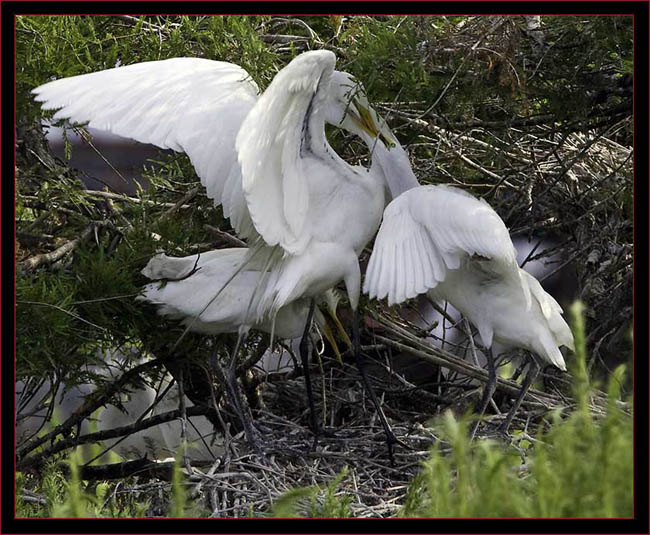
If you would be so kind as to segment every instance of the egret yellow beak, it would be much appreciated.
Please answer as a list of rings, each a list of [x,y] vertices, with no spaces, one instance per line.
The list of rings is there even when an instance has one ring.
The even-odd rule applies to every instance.
[[[380,127],[377,123],[376,114],[367,107],[362,104],[355,98],[352,103],[357,113],[351,116],[360,129],[373,138],[379,138],[387,148],[391,148],[396,145],[391,138],[392,134],[387,126],[383,125]]]
[[[339,363],[342,364],[342,359],[341,354],[334,336],[332,332],[331,328],[327,319],[326,318],[326,322],[323,328],[323,335],[328,341],[332,347],[336,357]]]
[[[348,347],[348,348],[352,348],[352,343],[340,321],[337,316],[335,311],[328,306],[320,306],[321,310],[327,314],[323,314],[325,321],[323,328],[323,335],[331,345],[339,363],[343,364],[341,355],[332,327],[333,325],[339,336]]]

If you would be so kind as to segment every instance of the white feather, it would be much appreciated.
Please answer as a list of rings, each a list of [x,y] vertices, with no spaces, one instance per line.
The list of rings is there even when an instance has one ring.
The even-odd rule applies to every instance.
[[[306,221],[307,214],[310,208],[310,196],[308,191],[303,158],[303,131],[306,122],[314,123],[310,131],[324,130],[324,113],[313,103],[318,91],[320,100],[324,100],[329,88],[329,80],[334,69],[336,59],[334,53],[327,51],[315,51],[298,57],[278,73],[246,118],[237,138],[236,145],[243,178],[243,188],[255,228],[269,245],[279,245],[287,252],[294,255],[302,253],[311,237]]]
[[[373,277],[366,277],[364,291],[372,297],[382,298],[387,296],[390,304],[401,302],[431,288],[444,279],[446,270],[458,267],[460,258],[477,254],[490,260],[488,268],[501,276],[512,276],[518,278],[514,247],[504,223],[489,205],[458,189],[444,186],[421,186],[407,191],[392,201],[385,210],[383,222],[378,233],[368,268],[370,272],[382,272],[395,266],[396,271],[388,276],[393,282],[389,291]],[[415,283],[411,271],[412,265],[422,265],[425,270]],[[428,263],[421,260],[425,254],[428,258]],[[394,258],[389,258],[392,250]],[[408,244],[402,248],[399,244]]]
[[[223,203],[223,210],[240,236],[248,238],[253,248],[246,256],[259,253],[268,262],[257,282],[263,285],[254,305],[252,321],[258,322],[296,299],[316,297],[343,279],[351,292],[350,303],[358,303],[360,285],[358,255],[378,227],[384,204],[384,189],[391,175],[404,168],[414,181],[404,150],[396,163],[384,158],[385,173],[374,164],[370,171],[351,168],[332,150],[325,137],[324,124],[326,120],[361,136],[370,148],[377,140],[368,138],[368,117],[377,118],[360,91],[353,105],[359,113],[359,101],[367,109],[363,126],[359,115],[348,114],[350,88],[357,85],[350,75],[334,71],[335,54],[324,50],[301,53],[278,73],[260,98],[256,86],[240,66],[189,57],[137,64],[47,83],[33,91],[46,108],[59,108],[58,117],[65,117],[141,141],[186,152],[215,204]],[[190,305],[204,308],[206,291],[171,300],[183,310]],[[379,141],[374,154],[386,157],[389,150]],[[393,135],[384,127],[373,126],[391,140]],[[192,280],[202,280],[201,271]]]
[[[53,81],[33,89],[35,99],[43,104],[43,109],[58,109],[54,119],[67,119],[75,123],[88,123],[88,126],[163,148],[187,153],[210,198],[214,199],[215,205],[224,204],[224,213],[237,215],[233,227],[244,237],[252,237],[254,232],[242,194],[237,194],[236,190],[241,189],[241,177],[235,151],[235,138],[245,117],[256,103],[258,88],[244,69],[229,63],[197,58],[174,58],[165,60],[139,63]],[[224,196],[226,181],[229,186]]]
[[[236,274],[248,258],[248,248],[230,248],[217,250],[181,258],[169,257],[163,254],[154,256],[141,273],[152,280],[172,278],[183,280],[150,283],[144,288],[143,295],[136,298],[158,306],[159,313],[181,321],[193,331],[208,334],[236,332],[240,326],[252,323],[252,327],[271,333],[272,322],[251,323],[248,314],[248,308],[261,275],[259,263],[252,262]],[[275,332],[280,338],[295,338],[301,336],[306,322],[309,305],[309,299],[302,299],[280,309],[276,317]],[[215,294],[234,275],[233,279],[214,300],[210,303]]]
[[[564,370],[565,366],[558,345],[574,346],[570,329],[561,316],[563,310],[552,297],[546,293],[536,279],[518,267],[514,247],[505,224],[488,203],[456,188],[445,186],[419,186],[402,193],[386,207],[370,260],[363,290],[372,298],[388,298],[389,306],[428,291],[431,298],[447,300],[477,327],[483,343],[489,347],[493,340],[532,351]]]

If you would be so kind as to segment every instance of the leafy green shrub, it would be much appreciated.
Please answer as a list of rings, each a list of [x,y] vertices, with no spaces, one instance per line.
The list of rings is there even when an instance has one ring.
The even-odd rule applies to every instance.
[[[559,413],[554,414],[553,423],[546,432],[541,430],[523,465],[521,459],[504,445],[492,440],[482,440],[470,445],[467,434],[465,421],[457,422],[449,412],[444,419],[444,437],[452,444],[452,455],[444,456],[436,443],[429,460],[424,463],[424,472],[411,486],[402,515],[420,517],[632,517],[632,419],[617,407],[616,388],[611,386],[621,379],[623,369],[619,369],[610,382],[610,404],[606,415],[600,423],[588,411],[576,410],[563,420]]]

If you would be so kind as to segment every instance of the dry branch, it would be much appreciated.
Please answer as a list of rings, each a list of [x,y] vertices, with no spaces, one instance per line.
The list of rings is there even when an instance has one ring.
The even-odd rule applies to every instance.
[[[186,206],[186,203],[192,199],[197,195],[199,191],[199,187],[195,187],[189,191],[177,202],[170,208],[160,216],[159,220],[167,218],[171,216],[180,209],[184,206]]]
[[[144,204],[152,206],[157,206],[171,208],[176,207],[176,210],[191,208],[191,205],[184,204],[177,207],[177,203],[161,203],[144,199],[138,199],[140,198],[110,192],[93,190],[85,190],[83,193],[88,196],[93,197],[97,197],[128,202],[136,204]]]
[[[162,365],[161,361],[157,360],[152,360],[136,366],[127,371],[114,381],[110,383],[103,389],[97,391],[87,396],[82,406],[76,411],[64,422],[59,425],[50,432],[26,442],[16,448],[16,456],[19,466],[21,460],[28,453],[48,441],[53,440],[59,435],[66,433],[87,418],[97,409],[106,403],[114,393],[118,392],[121,388],[138,377],[144,372],[153,369]]]
[[[53,251],[47,253],[43,253],[32,256],[19,263],[18,266],[20,273],[25,274],[30,273],[40,266],[54,263],[73,251],[82,243],[91,237],[98,227],[112,227],[113,225],[107,221],[94,221],[84,229],[79,237],[67,242]]]
[[[209,224],[205,224],[204,228],[217,237],[217,238],[234,247],[247,247],[246,243],[238,238]]]
[[[40,466],[44,461],[57,453],[69,448],[83,444],[99,442],[107,439],[130,435],[139,431],[167,422],[175,420],[182,417],[183,413],[182,409],[176,409],[144,419],[133,424],[79,436],[73,436],[58,441],[53,444],[39,453],[29,457],[25,457],[17,464],[17,468],[23,470]],[[199,406],[185,407],[185,417],[202,416],[212,416],[216,417],[216,411],[208,406],[203,405]]]

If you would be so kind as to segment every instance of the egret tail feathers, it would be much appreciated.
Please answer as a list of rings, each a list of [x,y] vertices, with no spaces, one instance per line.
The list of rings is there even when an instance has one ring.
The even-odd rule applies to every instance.
[[[550,362],[561,370],[566,372],[566,365],[564,359],[558,346],[555,340],[550,336],[542,336],[541,341],[543,347],[545,351],[545,356]]]
[[[276,283],[281,272],[282,264],[283,250],[278,246],[270,247],[261,239],[256,242],[251,251],[251,256],[262,251],[267,253],[259,255],[262,260],[261,275],[252,294],[248,305],[246,317],[251,319],[256,322],[261,322],[276,315],[280,307],[273,308],[269,295],[273,295]]]
[[[519,282],[524,293],[526,304],[526,309],[528,312],[531,308],[532,304],[531,289],[525,276],[524,273],[528,274],[515,264],[517,270]]]
[[[521,269],[520,274],[529,288],[533,296],[539,305],[543,315],[547,322],[549,328],[557,345],[563,345],[570,348],[572,351],[575,350],[573,336],[570,328],[562,316],[564,310],[551,295],[545,291],[537,279],[533,276]]]
[[[258,252],[263,249],[258,248],[244,259],[242,263],[233,273],[225,283],[221,287],[196,316],[192,318],[181,335],[179,337],[172,347],[170,351],[172,351],[176,349],[182,340],[192,328],[197,321],[200,321],[200,317],[215,300],[221,295],[224,290],[235,278],[238,274],[242,272],[247,265],[255,258]]]

